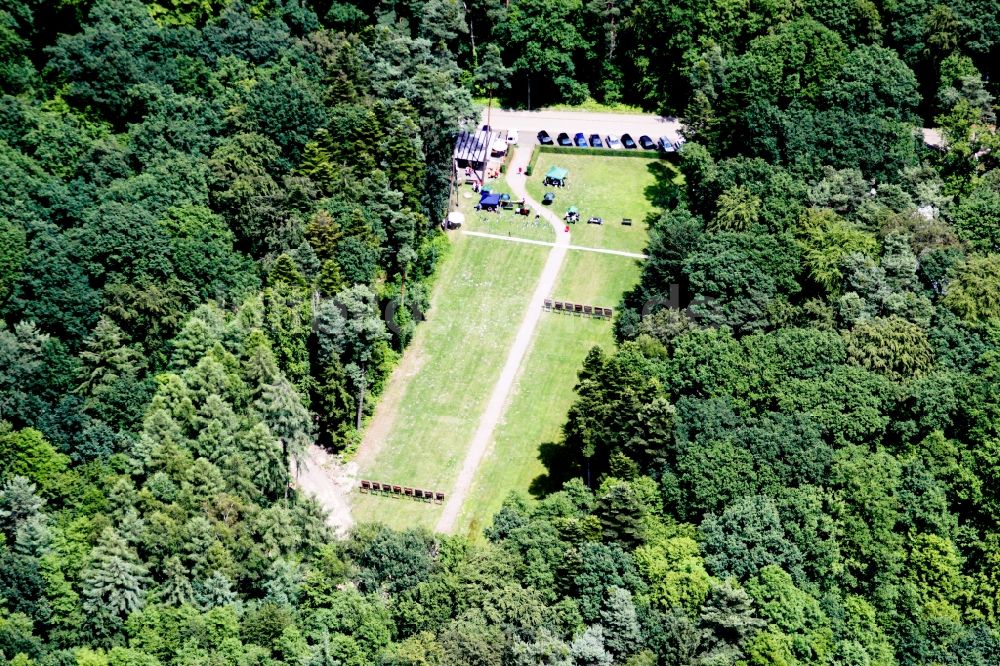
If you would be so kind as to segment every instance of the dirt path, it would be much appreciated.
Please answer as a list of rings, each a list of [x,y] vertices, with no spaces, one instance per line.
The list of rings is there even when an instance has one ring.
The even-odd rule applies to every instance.
[[[492,390],[490,397],[468,449],[460,472],[448,496],[436,528],[440,532],[450,533],[454,529],[455,523],[467,497],[476,473],[491,444],[494,432],[508,402],[513,385],[532,342],[542,311],[543,300],[551,295],[560,270],[570,245],[570,234],[566,232],[564,223],[554,214],[527,194],[523,172],[531,153],[530,146],[519,148],[512,160],[508,180],[514,196],[518,198],[523,197],[527,206],[535,210],[552,225],[556,233],[556,242],[552,247],[508,354],[502,371]]]
[[[425,356],[423,352],[423,336],[418,325],[417,332],[404,352],[399,364],[393,371],[384,391],[379,398],[371,419],[364,432],[362,440],[352,461],[360,468],[368,466],[374,462],[383,442],[391,431],[400,404],[411,377],[417,374],[424,365]]]
[[[309,447],[301,466],[296,470],[293,464],[292,475],[294,486],[304,494],[315,498],[327,514],[327,523],[334,531],[338,537],[344,538],[354,523],[347,500],[349,494],[357,482],[357,463],[343,464],[320,447],[314,444]]]

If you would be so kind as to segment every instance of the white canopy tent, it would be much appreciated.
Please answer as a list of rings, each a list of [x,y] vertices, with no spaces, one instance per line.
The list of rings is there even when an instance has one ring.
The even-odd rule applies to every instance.
[[[459,211],[453,211],[448,213],[447,220],[447,225],[449,229],[454,228],[460,227],[465,221],[465,217],[463,213]]]

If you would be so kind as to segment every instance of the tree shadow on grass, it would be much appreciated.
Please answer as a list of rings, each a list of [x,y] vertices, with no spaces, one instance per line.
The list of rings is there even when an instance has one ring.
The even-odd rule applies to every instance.
[[[644,189],[644,194],[647,199],[655,208],[664,210],[676,207],[682,190],[674,181],[677,176],[676,170],[662,161],[656,161],[648,164],[647,169],[655,178],[655,182]]]
[[[562,443],[547,442],[540,444],[538,458],[549,472],[537,476],[530,484],[529,491],[534,498],[541,498],[562,488],[563,484],[573,476],[571,470],[566,469],[567,452],[565,447]]]

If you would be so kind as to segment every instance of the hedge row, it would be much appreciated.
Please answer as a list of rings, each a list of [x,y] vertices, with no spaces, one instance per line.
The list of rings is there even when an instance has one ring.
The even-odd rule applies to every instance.
[[[526,176],[530,176],[532,173],[537,160],[539,155],[541,146],[535,143],[531,157],[525,171]]]
[[[513,147],[509,146],[506,152],[502,162],[500,166],[500,173],[502,174],[507,172],[514,153]]]

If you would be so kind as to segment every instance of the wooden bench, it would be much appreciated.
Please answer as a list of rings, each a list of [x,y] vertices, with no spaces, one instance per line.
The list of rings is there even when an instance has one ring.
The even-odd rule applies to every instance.
[[[360,480],[359,487],[361,492],[376,493],[383,493],[402,496],[422,501],[441,503],[444,501],[446,496],[444,492],[428,490],[411,487],[366,480]]]

